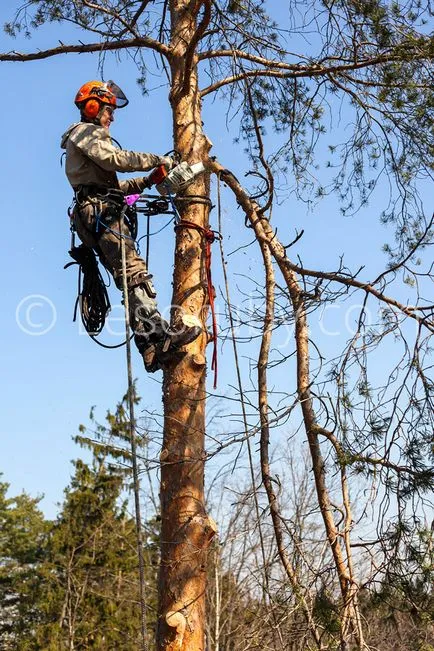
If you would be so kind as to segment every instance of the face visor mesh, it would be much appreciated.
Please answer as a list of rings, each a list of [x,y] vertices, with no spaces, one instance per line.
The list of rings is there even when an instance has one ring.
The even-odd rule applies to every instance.
[[[115,97],[116,101],[116,108],[124,108],[129,102],[129,101],[123,92],[117,84],[110,79],[105,85],[108,91]]]

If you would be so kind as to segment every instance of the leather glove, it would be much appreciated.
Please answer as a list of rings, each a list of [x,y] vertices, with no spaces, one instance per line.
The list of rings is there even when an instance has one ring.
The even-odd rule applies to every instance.
[[[143,185],[142,190],[142,191],[145,189],[149,189],[151,186],[149,176],[143,176],[141,179],[141,184]]]
[[[165,166],[167,171],[170,171],[174,167],[176,166],[176,162],[172,157],[168,156],[163,156],[161,157],[160,158],[160,164]]]

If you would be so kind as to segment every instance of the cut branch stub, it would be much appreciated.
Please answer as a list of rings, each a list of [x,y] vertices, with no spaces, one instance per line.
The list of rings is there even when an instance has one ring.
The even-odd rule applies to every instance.
[[[165,619],[167,624],[171,627],[176,629],[176,636],[172,644],[173,651],[180,651],[182,647],[187,621],[186,617],[179,611],[169,611],[166,615]]]

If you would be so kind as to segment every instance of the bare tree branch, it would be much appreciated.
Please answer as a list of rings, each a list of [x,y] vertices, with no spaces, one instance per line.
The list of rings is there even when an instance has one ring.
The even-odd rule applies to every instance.
[[[216,52],[215,57],[231,57],[235,60],[244,60],[256,63],[264,67],[260,69],[246,70],[217,81],[202,90],[201,94],[202,98],[224,86],[235,83],[248,78],[270,78],[293,79],[335,76],[351,71],[373,68],[383,64],[397,62],[403,59],[402,53],[392,52],[374,57],[343,64],[326,66],[322,63],[315,63],[309,66],[298,64],[291,64],[246,54],[241,51],[222,50]],[[414,61],[421,61],[434,58],[424,51],[418,48],[414,54]],[[214,53],[203,53],[199,56],[199,60],[214,58]],[[403,48],[407,47],[403,44]]]
[[[148,37],[140,37],[131,39],[101,42],[89,44],[71,45],[64,45],[54,48],[31,53],[22,53],[14,51],[7,53],[0,54],[0,61],[17,62],[24,62],[44,59],[63,54],[74,53],[82,53],[108,51],[115,51],[133,48],[149,48],[167,57],[170,57],[170,48],[166,45]]]

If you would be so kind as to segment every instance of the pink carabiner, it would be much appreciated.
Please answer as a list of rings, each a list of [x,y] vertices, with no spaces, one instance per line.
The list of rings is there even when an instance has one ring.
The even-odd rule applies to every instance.
[[[125,202],[128,206],[132,206],[137,201],[140,196],[140,194],[132,194],[134,195],[129,195],[125,196]]]

